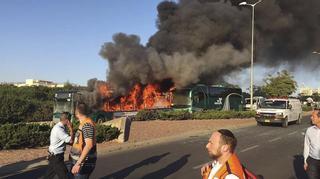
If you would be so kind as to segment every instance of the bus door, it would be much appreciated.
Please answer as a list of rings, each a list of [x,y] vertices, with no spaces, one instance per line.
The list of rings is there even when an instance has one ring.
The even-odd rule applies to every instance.
[[[202,110],[207,109],[207,96],[205,88],[199,87],[197,87],[192,90],[192,109],[196,111],[198,110]]]

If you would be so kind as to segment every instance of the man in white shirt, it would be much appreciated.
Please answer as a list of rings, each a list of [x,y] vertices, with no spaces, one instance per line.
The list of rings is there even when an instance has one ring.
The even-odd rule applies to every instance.
[[[201,170],[201,174],[203,179],[242,179],[245,177],[242,165],[238,158],[234,152],[237,144],[237,140],[231,131],[226,129],[220,129],[220,130],[213,132],[206,146],[209,155],[213,160],[213,162],[202,167]]]
[[[312,122],[313,126],[309,127],[306,132],[305,136],[304,145],[304,153],[303,151],[304,157],[304,168],[306,171],[309,178],[310,179],[319,179],[320,177],[320,126],[319,109],[315,109],[312,114],[311,117]]]
[[[49,162],[48,168],[46,174],[44,178],[49,179],[54,178],[56,174],[58,175],[59,179],[67,179],[68,177],[68,171],[65,165],[64,160],[64,152],[66,148],[66,144],[69,143],[69,144],[73,143],[73,132],[72,125],[70,121],[70,113],[64,111],[61,115],[60,120],[52,129],[51,131],[50,138],[49,154],[48,158]],[[67,132],[65,126],[67,126],[69,130],[70,134],[70,136]]]

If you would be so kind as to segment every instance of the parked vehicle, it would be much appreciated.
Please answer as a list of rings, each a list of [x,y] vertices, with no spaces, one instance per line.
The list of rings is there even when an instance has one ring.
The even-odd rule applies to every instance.
[[[257,96],[253,97],[253,110],[256,110],[260,108],[262,102],[263,103],[265,99],[265,98],[260,96]],[[250,98],[245,98],[245,110],[249,110],[251,109]]]
[[[278,99],[267,99],[262,103],[261,104],[261,108],[256,110],[256,117],[257,125],[261,125],[265,123],[281,123],[283,128],[284,127],[288,127],[289,122],[293,122],[294,121],[298,124],[302,123],[301,122],[302,112],[302,106],[300,101],[301,100],[292,98],[284,99],[276,98]]]

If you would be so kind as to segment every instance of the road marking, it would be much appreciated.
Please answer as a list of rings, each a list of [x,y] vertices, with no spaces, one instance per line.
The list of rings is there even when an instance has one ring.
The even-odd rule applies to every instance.
[[[287,135],[292,135],[297,133],[297,131],[293,132],[292,132]]]
[[[282,139],[281,138],[281,137],[277,137],[279,138],[275,138],[267,141],[272,142]]]
[[[201,168],[202,166],[209,163],[210,162],[206,162],[206,163],[201,164],[193,167],[194,170]]]
[[[240,151],[240,153],[248,151],[255,148],[259,147],[259,145],[256,145],[249,147]]]

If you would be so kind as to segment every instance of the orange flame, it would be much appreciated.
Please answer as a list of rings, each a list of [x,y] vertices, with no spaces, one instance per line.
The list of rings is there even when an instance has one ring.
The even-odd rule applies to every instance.
[[[129,94],[125,96],[121,96],[114,99],[109,98],[112,96],[110,94],[105,92],[106,91],[112,91],[108,86],[99,89],[102,94],[109,94],[107,95],[103,95],[108,98],[107,99],[104,105],[104,110],[107,111],[129,111],[147,109],[164,108],[168,108],[171,106],[172,98],[172,88],[169,90],[164,92],[160,90],[160,85],[155,83],[156,84],[149,84],[145,86],[140,84],[135,84],[133,88],[130,90]]]
[[[111,97],[112,95],[112,91],[110,87],[106,84],[101,85],[103,84],[100,85],[98,86],[98,90],[101,96],[106,97]]]

